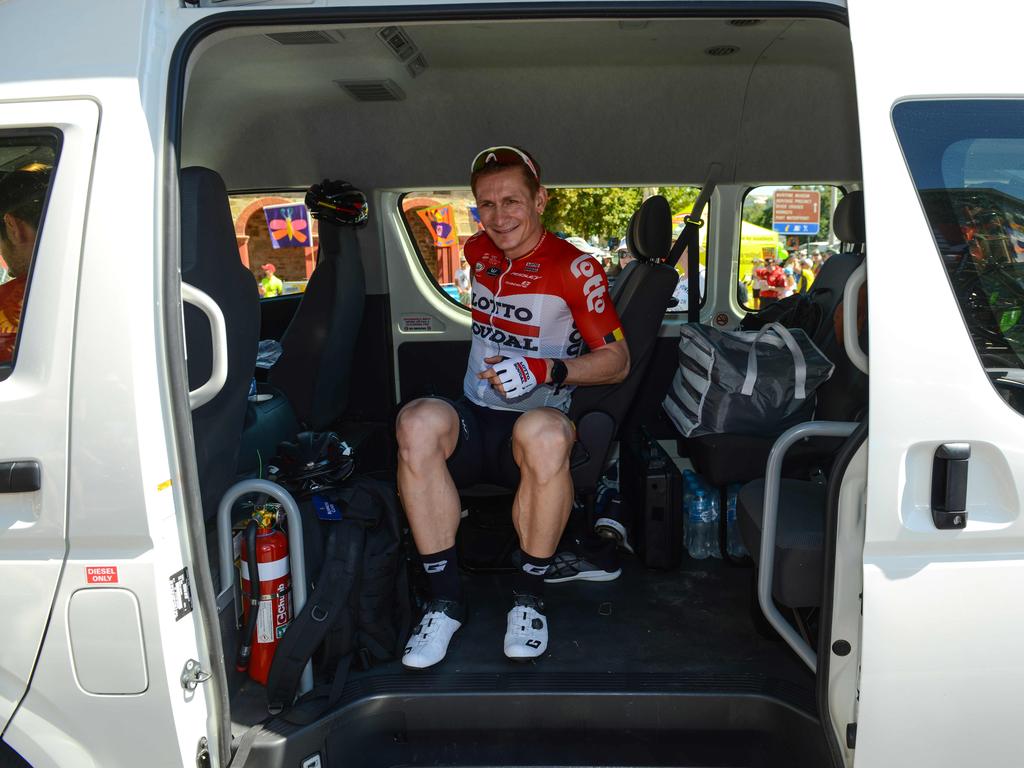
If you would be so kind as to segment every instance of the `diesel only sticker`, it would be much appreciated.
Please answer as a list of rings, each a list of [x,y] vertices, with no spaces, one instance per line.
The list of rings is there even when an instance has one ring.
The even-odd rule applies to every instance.
[[[88,584],[114,584],[118,583],[118,570],[116,566],[86,566],[86,579]]]
[[[184,568],[171,576],[169,580],[171,593],[172,604],[175,616],[175,621],[178,621],[187,615],[192,612],[192,599],[190,585],[187,568]]]

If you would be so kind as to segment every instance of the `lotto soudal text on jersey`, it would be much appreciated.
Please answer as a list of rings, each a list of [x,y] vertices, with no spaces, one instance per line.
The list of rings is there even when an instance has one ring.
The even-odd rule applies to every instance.
[[[585,345],[591,350],[623,338],[620,321],[611,300],[606,276],[599,262],[546,231],[533,251],[513,261],[506,258],[483,231],[467,241],[464,252],[472,274],[472,344],[464,385],[465,397],[478,404],[498,409],[524,411],[541,406],[549,406],[568,411],[572,387],[540,386],[519,399],[507,400],[476,375],[488,367],[484,359],[496,355],[562,359],[580,356]]]

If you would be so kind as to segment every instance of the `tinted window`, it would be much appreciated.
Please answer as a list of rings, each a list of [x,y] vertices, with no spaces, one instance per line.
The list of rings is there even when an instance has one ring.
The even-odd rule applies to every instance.
[[[53,134],[32,135],[20,132],[16,134],[0,135],[0,379],[7,378],[15,364],[21,328],[29,321],[29,289],[33,264],[46,210],[46,205],[59,150],[59,137]]]
[[[1009,100],[947,100],[904,102],[893,107],[894,125],[937,249],[981,361],[1004,398],[1019,411],[1024,412],[1024,184],[1024,102]]]

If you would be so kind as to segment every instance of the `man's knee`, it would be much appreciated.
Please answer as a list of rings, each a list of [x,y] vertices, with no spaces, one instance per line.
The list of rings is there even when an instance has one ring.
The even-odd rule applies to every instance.
[[[567,461],[575,441],[575,433],[571,423],[563,414],[550,408],[540,408],[528,412],[518,419],[513,430],[513,445],[515,455],[520,458],[519,464],[528,469],[548,474],[560,470]]]
[[[449,403],[433,398],[423,398],[411,402],[400,411],[396,420],[396,434],[400,458],[406,462],[411,462],[437,456],[439,451],[445,460],[454,450],[458,436],[458,415]]]

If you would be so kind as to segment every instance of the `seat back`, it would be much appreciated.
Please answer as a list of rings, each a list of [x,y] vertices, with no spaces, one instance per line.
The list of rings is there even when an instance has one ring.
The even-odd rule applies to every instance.
[[[365,299],[365,276],[355,229],[320,220],[319,225],[319,251],[317,265],[310,278],[298,308],[281,341],[283,352],[268,376],[269,383],[281,390],[289,400],[299,421],[311,430],[324,430],[341,416],[347,406],[355,347],[362,321]]]
[[[240,439],[247,405],[247,396],[254,371],[259,339],[259,298],[256,280],[240,259],[225,185],[219,174],[207,168],[191,167],[182,169],[179,178],[181,213],[181,279],[208,294],[219,306],[224,316],[228,343],[227,378],[222,390],[209,402],[191,413],[201,495],[206,518],[214,516],[224,491],[235,481]],[[189,387],[193,390],[210,378],[212,364],[212,339],[208,320],[196,307],[185,304],[184,321]]]
[[[815,418],[821,420],[848,421],[858,420],[867,403],[867,376],[853,365],[844,347],[835,319],[841,308],[843,293],[850,276],[863,263],[866,240],[863,193],[857,190],[846,195],[837,207],[833,219],[833,227],[844,246],[844,251],[829,258],[821,267],[810,294],[821,308],[821,320],[818,329],[812,337],[818,347],[835,365],[832,377],[818,388]]]
[[[631,370],[624,381],[614,384],[578,388],[574,391],[569,416],[578,426],[578,437],[587,457],[572,468],[576,491],[586,493],[595,489],[617,429],[623,422],[649,366],[658,332],[678,279],[675,269],[656,260],[666,258],[671,244],[671,211],[665,198],[656,196],[646,200],[631,221],[628,236],[629,245],[636,258],[618,277],[611,293],[630,352]]]

